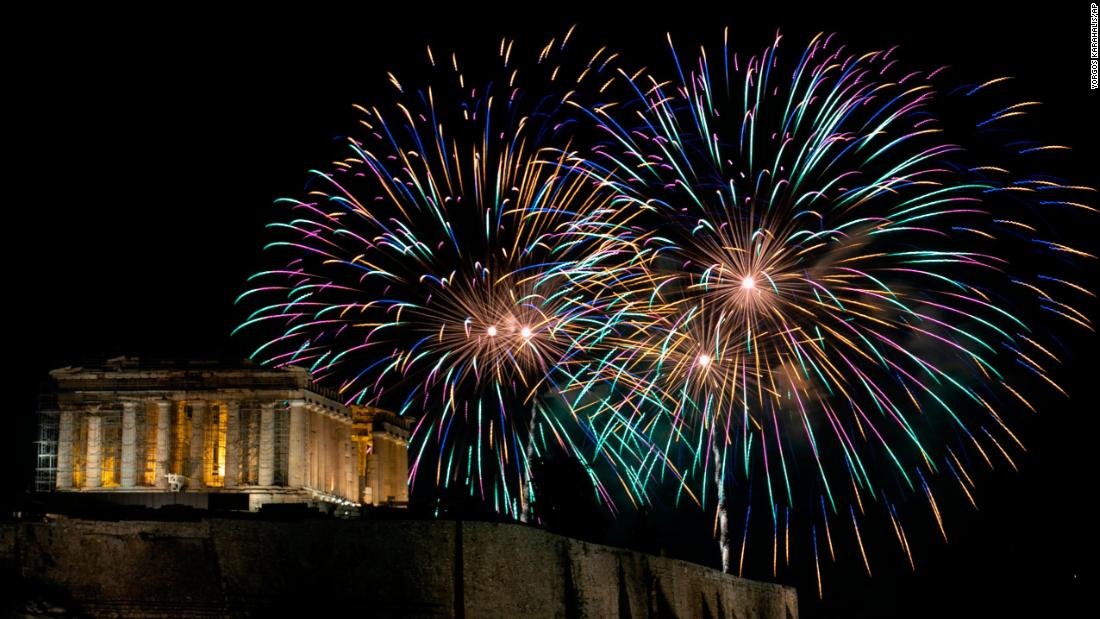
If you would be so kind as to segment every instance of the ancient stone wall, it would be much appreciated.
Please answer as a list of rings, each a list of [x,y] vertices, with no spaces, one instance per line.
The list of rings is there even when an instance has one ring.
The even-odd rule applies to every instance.
[[[797,599],[792,588],[731,577],[697,565],[574,540],[520,525],[438,521],[347,521],[313,520],[290,522],[212,519],[195,522],[120,522],[65,520],[48,523],[0,523],[0,567],[29,591],[44,592],[73,613],[96,617],[221,617],[283,615],[319,616],[330,611],[377,617],[736,617],[797,618]]]

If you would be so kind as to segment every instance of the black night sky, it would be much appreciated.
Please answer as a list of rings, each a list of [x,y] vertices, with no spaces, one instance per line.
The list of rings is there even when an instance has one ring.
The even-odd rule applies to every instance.
[[[1058,159],[1058,171],[1071,180],[1096,187],[1098,96],[1088,87],[1088,2],[1050,2],[1015,8],[995,3],[969,12],[911,2],[864,11],[818,7],[809,11],[766,3],[763,14],[736,8],[692,12],[685,3],[586,14],[570,3],[562,12],[547,3],[525,5],[523,11],[467,9],[441,12],[422,4],[401,13],[323,10],[250,13],[121,14],[92,11],[8,21],[7,30],[21,32],[23,42],[8,50],[6,188],[7,265],[14,280],[5,289],[9,379],[15,387],[3,436],[3,503],[17,505],[31,480],[33,419],[39,385],[48,369],[72,362],[123,355],[178,358],[243,358],[251,342],[228,335],[241,316],[232,304],[247,275],[262,267],[263,224],[276,218],[273,198],[299,195],[311,167],[323,167],[343,149],[342,136],[356,125],[351,105],[390,95],[385,71],[422,66],[425,47],[490,52],[502,36],[543,41],[576,23],[588,42],[601,40],[637,58],[665,58],[667,29],[682,43],[717,40],[724,25],[750,49],[760,48],[779,27],[794,47],[820,31],[836,31],[852,46],[868,50],[900,44],[903,59],[924,66],[953,65],[962,80],[1014,75],[1011,91],[1045,103],[1036,113],[1048,142],[1072,145],[1076,153]],[[916,574],[903,559],[879,561],[872,579],[853,555],[826,573],[825,599],[819,602],[810,575],[785,581],[799,586],[802,616],[1050,616],[1075,612],[1095,590],[1095,528],[1091,492],[1095,487],[1096,334],[1076,332],[1073,356],[1056,375],[1073,397],[1040,401],[1041,417],[1019,428],[1029,449],[1018,474],[1006,469],[984,477],[977,497],[981,511],[954,509],[946,515],[950,544],[929,533],[918,540]],[[669,553],[692,558],[716,552],[699,535],[694,518],[668,524],[662,536]],[[1074,231],[1096,251],[1100,218],[1089,232]],[[1096,290],[1096,261],[1077,279]]]

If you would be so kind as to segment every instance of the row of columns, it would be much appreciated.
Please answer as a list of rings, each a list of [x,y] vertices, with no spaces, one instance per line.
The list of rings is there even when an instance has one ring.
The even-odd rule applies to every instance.
[[[290,400],[289,406],[286,486],[303,487],[350,498],[356,495],[357,473],[351,450],[350,422],[342,423],[307,405],[304,400]],[[189,460],[189,470],[180,472],[187,476],[189,488],[203,487],[206,477],[206,419],[209,411],[206,400],[187,401],[191,408]],[[139,480],[139,463],[144,464],[144,455],[137,454],[137,401],[123,402],[119,485],[123,488],[136,488]],[[270,486],[275,484],[276,458],[275,405],[270,402],[261,403],[257,485]],[[156,413],[154,487],[167,490],[170,464],[171,421],[173,401],[155,399]],[[80,431],[75,411],[62,411],[59,422],[58,467],[57,484],[59,488],[73,488],[73,451],[75,432]],[[227,407],[223,484],[227,487],[235,487],[240,471],[240,402],[229,401]],[[96,415],[88,415],[82,488],[96,488],[102,485],[102,419]]]
[[[407,444],[406,440],[387,432],[376,424],[371,441],[372,455],[367,459],[362,500],[375,505],[383,504],[392,499],[398,502],[408,502],[408,473]]]
[[[297,407],[292,403],[289,422],[288,485],[295,487],[306,487],[325,493],[351,498],[355,497],[358,483],[356,463],[353,459],[350,423],[337,421],[308,407]]]

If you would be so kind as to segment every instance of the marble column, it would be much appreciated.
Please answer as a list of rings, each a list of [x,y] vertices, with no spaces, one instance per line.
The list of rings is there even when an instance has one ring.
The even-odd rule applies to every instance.
[[[331,452],[330,447],[331,429],[332,419],[326,414],[320,414],[322,421],[319,445],[320,456],[319,471],[320,478],[318,487],[325,492],[330,492],[330,462]]]
[[[290,414],[288,456],[288,487],[299,488],[306,485],[306,469],[308,461],[306,446],[306,417],[307,413],[304,400],[297,399],[290,401]]]
[[[318,479],[318,458],[319,450],[318,445],[319,415],[311,408],[307,410],[308,419],[307,424],[307,451],[308,465],[306,485],[311,488],[318,488],[319,484]]]
[[[333,487],[329,491],[334,495],[343,496],[343,479],[339,476],[344,473],[339,463],[343,460],[343,450],[341,449],[340,436],[341,424],[339,420],[330,418],[328,422],[332,424],[332,440],[329,444],[329,450],[332,454],[330,457],[329,478],[333,479],[329,482]]]
[[[136,436],[136,402],[123,402],[121,445],[121,474],[120,485],[124,488],[133,488],[136,484],[135,450]]]
[[[408,493],[409,487],[408,479],[409,475],[408,460],[408,446],[406,441],[402,440],[394,441],[396,464],[396,479],[395,481],[397,490],[396,496],[399,501],[409,501]]]
[[[371,485],[371,505],[379,505],[386,498],[382,490],[382,468],[385,463],[383,456],[385,453],[384,437],[381,432],[373,432],[371,436],[371,453],[366,458],[367,483]],[[377,428],[378,423],[376,419],[373,426]]]
[[[329,493],[335,493],[336,489],[336,449],[335,439],[336,421],[332,418],[326,415],[325,452],[325,491]]]
[[[230,401],[226,404],[227,410],[227,420],[225,454],[225,464],[224,487],[236,487],[239,481],[240,459],[242,451],[240,444],[240,403],[236,401]]]
[[[338,420],[334,418],[329,418],[330,434],[328,446],[329,456],[329,469],[328,474],[329,480],[329,492],[337,495],[342,494],[342,482],[340,478],[341,471],[340,464],[342,453],[341,449],[340,436],[341,425]]]
[[[351,428],[350,423],[344,427],[342,438],[343,472],[343,496],[350,500],[358,502],[357,491],[357,481],[356,477],[357,461],[354,457],[355,451],[354,446],[351,440]]]
[[[170,441],[172,402],[165,400],[156,400],[156,444],[155,451],[156,457],[155,486],[160,489],[168,489],[167,475],[169,471],[170,455]]]
[[[385,495],[388,501],[391,496],[395,501],[399,493],[399,485],[397,479],[397,455],[398,449],[392,434],[387,434],[386,441],[386,446],[387,456],[383,482],[386,489]]]
[[[329,476],[332,477],[332,489],[330,490],[333,495],[343,496],[343,453],[343,423],[338,419],[333,418],[328,421],[332,424],[332,441],[329,445],[329,448],[332,452],[332,466]]]
[[[188,478],[188,488],[202,488],[205,484],[206,463],[204,462],[205,448],[205,437],[206,401],[196,400],[188,403],[191,409],[191,431],[190,458]]]
[[[359,446],[360,455],[363,459],[363,474],[359,479],[359,500],[363,502],[363,505],[374,505],[374,491],[373,487],[374,481],[374,459],[371,455],[370,450],[370,445],[360,441]]]
[[[73,427],[74,416],[72,411],[61,411],[59,420],[57,474],[56,483],[58,489],[70,489],[73,485]]]
[[[274,404],[270,402],[264,402],[261,409],[260,446],[258,480],[258,485],[263,486],[273,485],[274,477]]]
[[[329,459],[331,454],[329,449],[330,427],[330,420],[328,416],[319,413],[319,417],[321,421],[319,441],[319,482],[317,487],[325,492],[329,492]]]
[[[101,472],[101,418],[96,415],[87,415],[87,421],[88,425],[85,464],[84,487],[89,488],[100,487],[102,483]]]

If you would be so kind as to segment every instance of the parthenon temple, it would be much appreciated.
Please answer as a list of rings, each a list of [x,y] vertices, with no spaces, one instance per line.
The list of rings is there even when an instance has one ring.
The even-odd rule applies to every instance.
[[[410,420],[376,408],[342,405],[334,392],[312,382],[304,368],[269,369],[246,364],[148,364],[132,358],[117,358],[97,367],[67,367],[50,371],[51,383],[40,404],[36,489],[41,492],[89,492],[117,502],[155,507],[172,504],[225,509],[256,510],[269,503],[309,503],[325,509],[353,510],[362,505],[407,504],[407,448]]]

